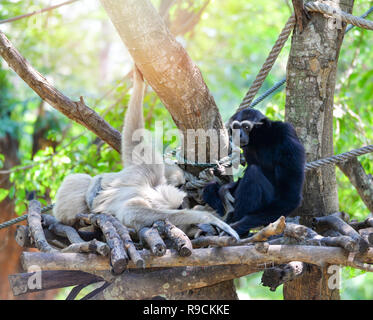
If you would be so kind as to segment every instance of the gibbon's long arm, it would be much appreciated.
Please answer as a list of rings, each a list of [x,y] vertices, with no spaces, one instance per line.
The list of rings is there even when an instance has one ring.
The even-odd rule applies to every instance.
[[[124,124],[122,134],[122,145],[121,143],[122,162],[124,167],[133,164],[134,158],[133,151],[135,147],[139,142],[132,139],[134,132],[138,129],[144,129],[143,105],[143,101],[144,95],[145,85],[143,77],[141,73],[135,65],[134,72],[134,78],[133,91],[131,95],[126,114],[125,113]]]
[[[209,212],[203,211],[178,209],[182,203],[186,193],[176,187],[185,183],[183,171],[175,164],[163,162],[163,155],[154,151],[155,157],[152,162],[147,162],[146,156],[142,159],[142,151],[138,147],[139,141],[133,140],[133,134],[139,129],[144,129],[143,105],[144,89],[144,82],[140,71],[135,67],[133,90],[124,121],[122,136],[122,161],[125,168],[119,172],[102,174],[93,178],[85,174],[73,174],[66,177],[57,193],[54,215],[60,222],[74,224],[77,213],[84,212],[104,213],[115,215],[124,225],[133,227],[139,230],[145,226],[150,226],[156,221],[168,218],[170,222],[178,226],[204,224],[212,224],[239,240],[238,234],[227,224]],[[146,155],[153,144],[146,144],[147,141],[140,141]]]
[[[184,172],[175,164],[170,163],[164,164],[163,156],[159,150],[153,149],[153,145],[147,141],[135,140],[132,138],[137,129],[144,129],[143,103],[145,86],[143,76],[139,70],[135,65],[134,72],[134,82],[133,89],[126,114],[124,120],[124,124],[122,134],[122,143],[121,147],[122,155],[122,163],[125,168],[133,164],[138,164],[145,165],[159,177],[165,177],[168,184],[175,186],[179,186],[185,183]]]

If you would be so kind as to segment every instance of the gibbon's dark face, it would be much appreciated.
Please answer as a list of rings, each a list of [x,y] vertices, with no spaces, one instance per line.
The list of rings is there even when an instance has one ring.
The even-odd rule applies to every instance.
[[[240,147],[248,146],[250,138],[249,137],[251,132],[256,129],[263,125],[267,120],[266,116],[263,115],[260,111],[250,108],[249,109],[245,109],[239,112],[233,116],[230,120],[230,125],[229,129],[231,136],[234,128],[240,130]]]

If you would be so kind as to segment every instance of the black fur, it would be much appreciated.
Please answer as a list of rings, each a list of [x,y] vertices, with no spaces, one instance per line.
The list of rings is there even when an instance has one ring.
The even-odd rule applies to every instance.
[[[279,121],[271,121],[258,111],[253,109],[246,109],[233,116],[230,122],[236,120],[240,122],[246,120],[256,123],[251,129],[240,128],[240,142],[247,164],[243,177],[236,182],[221,187],[215,183],[207,185],[203,192],[203,199],[221,215],[225,214],[221,198],[223,188],[228,188],[235,199],[233,215],[230,220],[231,226],[237,231],[240,236],[247,234],[251,228],[269,224],[282,216],[287,216],[301,204],[304,178],[305,155],[304,148],[298,138],[292,125],[288,123]]]

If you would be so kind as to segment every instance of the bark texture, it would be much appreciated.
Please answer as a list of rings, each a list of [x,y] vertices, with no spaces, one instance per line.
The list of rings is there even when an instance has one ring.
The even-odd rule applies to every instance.
[[[181,267],[191,266],[196,267],[200,267],[224,265],[237,265],[244,264],[252,268],[256,268],[258,272],[270,264],[284,264],[293,261],[298,261],[321,266],[329,264],[346,265],[355,266],[355,262],[369,263],[373,263],[373,250],[372,248],[363,253],[357,253],[353,260],[349,261],[349,252],[344,249],[336,247],[313,246],[305,245],[270,245],[263,248],[256,246],[241,246],[218,248],[213,248],[195,249],[192,255],[188,257],[180,257],[176,250],[167,250],[165,255],[161,257],[156,257],[148,250],[144,250],[140,253],[145,262],[146,268],[158,268]],[[110,270],[109,258],[93,254],[73,253],[23,252],[21,256],[22,265],[25,270],[31,266],[36,264],[43,270],[71,270],[89,272]],[[133,270],[137,266],[130,260],[127,267]]]
[[[225,154],[228,147],[228,136],[223,124],[218,108],[203,79],[200,71],[182,46],[169,31],[162,18],[149,0],[101,0],[102,4],[128,50],[144,77],[154,90],[170,113],[176,125],[186,138],[188,129],[218,130],[219,143],[209,143],[194,140],[185,149],[184,155],[193,154],[198,142],[198,147],[212,155],[212,159],[207,156],[206,161],[219,158],[220,150]],[[200,299],[218,299],[224,292],[228,292],[225,286],[219,284],[211,290],[202,288],[197,293]],[[237,298],[234,288],[233,281],[229,281],[231,299]],[[186,293],[185,299],[193,298]],[[174,299],[171,294],[168,299]]]
[[[203,79],[200,71],[182,46],[169,31],[162,18],[149,0],[125,0],[121,1],[111,0],[100,0],[124,43],[144,77],[154,90],[170,113],[176,125],[187,138],[186,132],[188,129],[221,130],[221,141],[224,145],[223,149],[227,149],[227,133],[224,127],[218,108]],[[205,142],[197,141],[201,149],[206,146],[209,152],[209,147]],[[194,147],[192,143],[189,151],[194,152]],[[212,144],[210,147],[215,149],[220,146]]]
[[[120,153],[120,148],[121,136],[119,132],[113,128],[93,110],[86,106],[82,96],[79,102],[73,101],[55,88],[48,82],[46,78],[37,71],[33,67],[20,53],[7,38],[4,33],[0,31],[0,54],[8,64],[25,82],[32,89],[45,101],[49,103],[53,107],[71,119],[87,128],[98,136],[116,150]]]
[[[307,162],[332,155],[333,151],[333,102],[336,78],[337,63],[346,25],[333,18],[328,18],[320,14],[311,14],[311,18],[307,25],[303,27],[303,33],[297,27],[293,33],[292,44],[287,69],[286,108],[285,118],[295,126],[298,135],[306,148]],[[338,201],[335,168],[331,165],[307,173],[304,189],[304,198],[302,206],[294,213],[301,216],[301,222],[310,226],[313,216],[325,215],[338,211]],[[329,290],[327,284],[328,275],[325,268],[316,272],[307,273],[307,276],[298,279],[284,285],[284,298],[289,299],[339,299],[339,290]],[[332,0],[330,4],[350,13],[352,12],[353,0]]]
[[[227,300],[238,299],[234,287],[230,286],[230,281],[220,282],[223,280],[232,279],[246,275],[256,270],[244,265],[228,265],[226,266],[214,266],[206,267],[202,269],[193,267],[175,268],[158,271],[138,273],[127,272],[118,278],[107,288],[101,293],[94,297],[95,300],[111,300],[144,299],[156,296],[171,297],[176,300],[193,300],[206,299],[206,292],[214,296],[219,300]],[[219,286],[213,286],[205,287],[207,284],[219,283]],[[220,290],[219,295],[216,295],[218,287]],[[204,286],[204,290],[198,290]]]
[[[354,158],[350,160],[337,165],[348,178],[357,191],[360,197],[369,210],[373,213],[373,179],[372,175],[367,175],[363,167],[357,158]]]

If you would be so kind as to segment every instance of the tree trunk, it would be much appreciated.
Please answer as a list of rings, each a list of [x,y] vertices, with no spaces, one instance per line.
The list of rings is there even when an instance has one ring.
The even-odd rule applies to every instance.
[[[198,141],[199,148],[207,150],[207,155],[211,150],[212,160],[216,160],[220,157],[218,151],[227,152],[228,146],[228,137],[216,104],[206,85],[198,68],[181,45],[170,32],[157,11],[149,0],[100,0],[132,57],[146,80],[155,91],[170,113],[176,125],[186,139],[188,129],[216,130],[220,138],[217,143],[206,143]],[[190,145],[184,147],[187,154],[194,154],[196,141],[192,141]]]
[[[306,148],[307,162],[333,155],[333,102],[338,59],[346,25],[333,18],[328,18],[320,14],[311,14],[311,18],[301,33],[297,26],[292,37],[292,43],[287,68],[286,109],[285,118],[295,126],[298,135]],[[305,181],[302,206],[293,214],[301,216],[301,223],[308,225],[314,216],[327,215],[339,210],[337,187],[334,165],[329,165],[308,173]],[[309,274],[284,285],[284,299],[339,299],[339,290],[327,288],[329,276],[326,271],[327,267],[320,269],[314,267],[314,271]],[[352,13],[353,0],[345,0],[341,1],[331,0],[337,8],[339,4],[342,10]]]
[[[219,144],[210,144],[198,141],[199,147],[207,150],[206,155],[210,152],[212,160],[217,159],[228,150],[228,137],[216,104],[203,79],[200,71],[188,55],[184,48],[176,40],[167,28],[160,16],[149,0],[101,0],[102,4],[124,43],[128,49],[137,66],[166,107],[183,135],[186,139],[188,129],[202,129],[206,130],[213,129],[218,131]],[[229,281],[211,287],[193,290],[194,291],[168,296],[169,299],[222,299],[238,299],[234,288],[233,281]],[[185,147],[185,153],[194,154],[197,143],[195,139],[189,146]],[[207,156],[207,161],[211,158]]]

